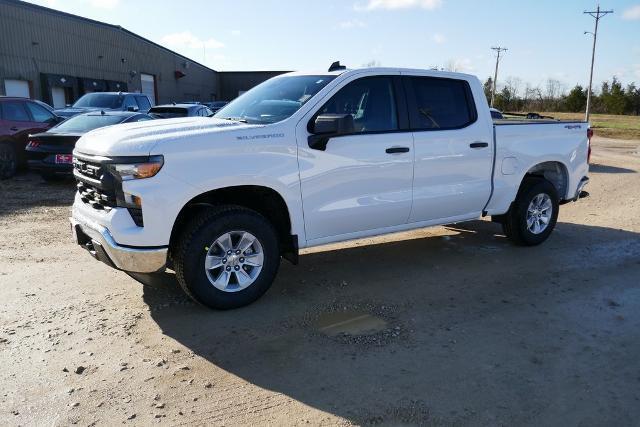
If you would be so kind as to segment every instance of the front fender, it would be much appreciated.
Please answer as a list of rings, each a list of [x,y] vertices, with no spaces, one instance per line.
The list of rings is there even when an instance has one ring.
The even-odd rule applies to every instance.
[[[279,139],[264,139],[239,138],[236,134],[226,136],[226,140],[195,140],[158,145],[156,153],[165,155],[165,164],[159,175],[164,174],[178,182],[182,182],[181,193],[175,193],[169,197],[179,201],[180,207],[172,201],[166,201],[171,207],[166,213],[172,224],[163,235],[163,240],[169,241],[171,229],[181,209],[195,198],[205,193],[225,188],[248,185],[266,187],[279,194],[287,205],[293,233],[299,236],[301,243],[305,242],[304,226],[297,156],[297,146],[289,144],[284,132],[278,130]]]

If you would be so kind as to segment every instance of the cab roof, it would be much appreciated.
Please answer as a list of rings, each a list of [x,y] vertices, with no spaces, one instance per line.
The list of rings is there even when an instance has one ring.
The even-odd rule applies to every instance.
[[[476,77],[470,74],[455,72],[444,71],[428,69],[406,68],[398,67],[367,67],[365,68],[360,68],[344,69],[332,71],[322,71],[318,72],[308,71],[300,71],[283,74],[282,76],[303,76],[307,75],[320,76],[334,76],[360,74],[376,74],[395,73],[418,74],[426,74],[437,77],[465,79],[473,78]]]

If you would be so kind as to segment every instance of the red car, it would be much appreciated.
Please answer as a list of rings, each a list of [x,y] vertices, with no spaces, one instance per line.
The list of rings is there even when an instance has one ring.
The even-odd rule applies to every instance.
[[[2,96],[0,100],[0,179],[5,179],[13,176],[18,168],[26,165],[25,147],[28,141],[28,135],[45,131],[64,120],[53,113],[50,107],[41,102],[24,98]]]

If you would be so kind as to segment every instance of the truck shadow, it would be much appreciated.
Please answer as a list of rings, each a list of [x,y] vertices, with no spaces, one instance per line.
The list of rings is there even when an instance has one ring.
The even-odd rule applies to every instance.
[[[589,167],[590,172],[595,173],[623,174],[626,173],[637,173],[637,171],[632,169],[625,168],[599,164],[591,164]]]
[[[551,239],[537,248],[512,247],[500,233],[500,226],[482,220],[448,227],[436,237],[408,235],[408,239],[304,255],[296,268],[284,263],[274,286],[261,300],[245,308],[224,312],[211,311],[188,301],[179,289],[172,273],[137,279],[145,284],[143,297],[163,332],[219,368],[256,386],[357,423],[393,424],[522,422],[552,404],[561,394],[587,396],[582,404],[588,412],[592,396],[583,394],[585,381],[594,387],[601,376],[612,375],[607,369],[591,374],[593,353],[580,350],[590,344],[589,334],[601,334],[610,324],[600,318],[611,315],[612,308],[605,304],[594,312],[572,302],[617,286],[623,288],[632,284],[599,279],[588,272],[630,264],[639,271],[640,235],[629,231],[560,222]],[[323,314],[343,311],[368,314],[387,323],[381,329],[356,335],[326,335],[318,323]],[[608,382],[608,387],[624,390],[624,384]],[[599,351],[606,353],[609,348],[601,341]],[[640,308],[637,297],[629,303]],[[551,385],[545,378],[554,378]]]

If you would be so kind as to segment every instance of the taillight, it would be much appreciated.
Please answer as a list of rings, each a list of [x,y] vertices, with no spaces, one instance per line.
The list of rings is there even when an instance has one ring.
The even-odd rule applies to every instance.
[[[594,133],[592,129],[590,128],[589,127],[587,131],[588,145],[588,153],[587,162],[590,163],[591,151],[591,138],[592,138]]]
[[[36,148],[40,146],[41,142],[37,140],[32,140],[31,142],[30,140],[27,146],[30,148]]]

